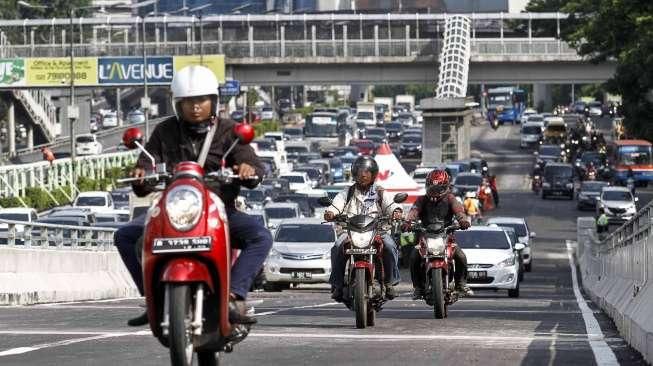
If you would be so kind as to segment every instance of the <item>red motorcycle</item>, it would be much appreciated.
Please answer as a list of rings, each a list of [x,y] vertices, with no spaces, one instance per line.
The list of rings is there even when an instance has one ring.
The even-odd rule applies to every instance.
[[[209,132],[198,162],[185,161],[176,165],[172,174],[167,174],[164,164],[156,164],[151,156],[142,146],[142,134],[136,127],[124,131],[123,142],[129,149],[139,148],[149,157],[156,171],[143,178],[150,183],[161,183],[165,186],[155,199],[148,212],[145,224],[142,253],[144,283],[147,311],[151,331],[162,345],[169,348],[172,365],[191,365],[196,352],[199,365],[218,365],[216,352],[231,352],[235,344],[245,339],[249,332],[249,327],[241,324],[232,324],[228,321],[232,252],[225,208],[221,199],[206,184],[228,184],[238,177],[225,168],[225,159],[238,143],[247,144],[254,138],[254,130],[250,125],[240,124],[233,129],[236,139],[223,156],[221,171],[208,173],[202,168],[213,134]],[[132,182],[139,178],[127,178],[118,182]]]
[[[453,254],[455,249],[455,238],[453,233],[460,228],[457,224],[446,227],[441,223],[437,223],[424,226],[418,221],[410,223],[411,228],[419,238],[417,248],[424,264],[423,266],[425,273],[425,283],[423,284],[424,294],[424,299],[427,304],[433,307],[434,315],[435,319],[442,319],[448,316],[448,307],[458,301],[460,294],[455,290],[455,286],[453,282],[453,275],[455,271],[455,263],[453,258]]]
[[[532,179],[532,189],[535,194],[539,194],[541,190],[542,186],[542,177],[539,175],[534,175]]]
[[[363,214],[350,217],[339,213],[333,221],[340,225],[348,234],[348,240],[342,247],[349,259],[345,270],[346,278],[343,290],[343,302],[347,307],[355,312],[356,324],[357,329],[375,325],[375,318],[376,312],[380,311],[386,301],[385,297],[383,255],[383,241],[380,234],[385,231],[384,224],[388,222],[389,216],[372,216]],[[409,196],[405,193],[397,193],[393,199],[395,203],[403,203]],[[333,203],[329,197],[321,197],[318,202],[324,207],[329,207]]]

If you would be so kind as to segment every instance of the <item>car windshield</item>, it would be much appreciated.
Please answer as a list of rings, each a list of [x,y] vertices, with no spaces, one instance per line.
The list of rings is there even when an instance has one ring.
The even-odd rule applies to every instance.
[[[105,206],[106,204],[106,199],[103,197],[78,197],[78,198],[75,205],[78,206]]]
[[[485,231],[479,230],[477,231],[456,231],[454,235],[455,235],[456,242],[459,247],[465,249],[509,249],[511,248],[507,238],[505,232],[501,231]]]
[[[116,222],[116,217],[110,216],[96,216],[96,221],[97,223],[108,222]]]
[[[562,133],[566,132],[566,127],[563,125],[550,125],[547,127],[547,131],[557,133]]]
[[[583,153],[581,157],[581,161],[586,164],[590,162],[592,162],[596,164],[600,164],[601,160],[601,155],[598,153],[590,152],[592,153]]]
[[[261,190],[255,190],[241,189],[240,194],[242,196],[246,198],[246,200],[254,202],[261,202],[265,200],[265,195],[263,191]]]
[[[302,224],[300,225],[283,225],[278,228],[275,238],[275,241],[280,242],[301,242],[324,243],[333,243],[335,240],[335,234],[331,225],[311,224]]]
[[[29,221],[29,216],[28,214],[14,213],[2,213],[1,212],[0,217],[1,220],[20,221],[26,222]]]
[[[531,122],[543,122],[544,118],[542,116],[538,115],[532,115],[528,117],[528,121]]]
[[[509,223],[498,221],[494,221],[493,219],[492,223],[500,226],[513,228],[517,235],[517,236],[522,237],[529,235],[527,234],[526,225],[522,223]]]
[[[357,116],[355,117],[358,119],[370,120],[374,118],[374,116],[372,112],[358,112]]]
[[[468,186],[475,185],[480,185],[482,182],[482,177],[478,176],[457,176],[455,181],[455,185],[470,185]]]
[[[268,217],[273,219],[296,218],[297,216],[296,210],[290,207],[266,207],[265,211]]]
[[[125,192],[112,192],[111,195],[114,202],[129,202],[129,193]]]
[[[78,136],[76,139],[77,142],[80,143],[91,143],[95,141],[93,137],[91,136]]]
[[[428,171],[416,171],[415,173],[414,171],[413,178],[416,180],[425,180],[427,175],[430,172]]]
[[[303,172],[305,172],[311,180],[316,180],[320,178],[320,174],[319,170],[315,169],[307,168],[297,168],[296,171]]]
[[[264,140],[256,140],[258,141],[254,141],[258,150],[263,151],[276,151],[276,144],[270,141]]]
[[[287,176],[282,176],[280,177],[287,180],[291,183],[305,183],[305,180],[303,176],[295,175],[289,175]]]
[[[632,201],[632,198],[631,193],[622,191],[607,191],[602,194],[602,200],[607,201]]]
[[[373,142],[371,141],[358,141],[355,143],[357,147],[364,148],[373,148],[374,146]]]
[[[583,193],[594,192],[592,193],[597,193],[601,191],[603,187],[610,185],[606,182],[594,181],[586,181],[581,184],[581,190]]]
[[[558,178],[571,178],[573,175],[573,169],[569,166],[555,166],[547,165],[545,167],[545,171],[544,175],[547,179]]]
[[[306,153],[308,152],[308,148],[304,146],[286,146],[286,148],[285,149],[287,154],[292,155],[297,155],[301,154]]]
[[[421,137],[417,136],[406,136],[402,139],[402,143],[421,143],[422,139]]]
[[[402,125],[398,123],[391,123],[385,125],[385,129],[388,131],[400,131],[402,127]]]
[[[371,128],[373,129],[366,129],[365,133],[369,136],[381,136],[385,137],[386,133],[385,129],[375,128]]]
[[[522,129],[522,134],[534,135],[535,134],[541,134],[541,128],[538,126],[524,126]]]
[[[297,136],[302,135],[303,132],[302,129],[296,128],[288,128],[283,130],[283,133],[287,135],[292,135]]]
[[[558,146],[541,146],[539,149],[539,155],[544,156],[556,156],[560,155],[562,149]]]

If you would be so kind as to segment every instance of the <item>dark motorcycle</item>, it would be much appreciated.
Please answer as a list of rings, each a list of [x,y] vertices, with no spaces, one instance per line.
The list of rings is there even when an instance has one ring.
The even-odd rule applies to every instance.
[[[357,215],[349,217],[339,213],[333,221],[339,225],[348,233],[348,241],[342,246],[345,253],[349,258],[345,268],[345,285],[343,289],[343,302],[347,307],[355,312],[356,324],[357,329],[375,325],[376,312],[380,311],[386,300],[385,297],[383,255],[383,242],[380,234],[387,230],[383,226],[388,223],[390,217],[381,215],[376,216],[364,215]],[[409,196],[405,193],[397,193],[392,200],[396,203],[403,203]],[[318,202],[324,207],[332,206],[332,201],[327,197],[321,197]]]
[[[532,189],[535,194],[539,194],[541,190],[542,186],[542,178],[538,173],[537,175],[533,175],[532,182]]]

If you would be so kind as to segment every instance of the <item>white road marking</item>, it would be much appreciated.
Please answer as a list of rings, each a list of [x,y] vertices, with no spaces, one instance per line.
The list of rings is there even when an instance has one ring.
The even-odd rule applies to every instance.
[[[448,312],[459,313],[494,313],[517,314],[580,314],[580,311],[566,310],[512,310],[490,309],[448,309]],[[277,312],[295,310],[302,311],[306,310],[311,311],[339,311],[350,312],[352,311],[344,307],[338,307],[328,308],[324,307],[320,308],[314,306],[310,308],[271,308],[274,309],[278,309]],[[380,314],[391,312],[420,312],[429,313],[433,311],[431,308],[425,308],[416,309],[400,308],[384,308]],[[276,312],[272,311],[258,314],[255,315],[268,315]],[[599,313],[601,311],[595,311],[595,313]],[[264,307],[265,310],[268,307]]]
[[[329,302],[331,303],[327,303],[311,305],[293,307],[283,308],[278,310],[259,313],[254,314],[254,316],[262,316],[276,314],[280,312],[292,310],[305,309],[312,308],[316,308],[328,306],[336,305],[339,303],[335,302]]]
[[[344,334],[340,333],[336,334],[332,333],[279,333],[267,332],[263,333],[256,332],[250,333],[249,337],[280,338],[312,338],[335,339],[368,340],[409,341],[422,340],[426,341],[431,340],[445,340],[478,341],[485,342],[489,341],[529,343],[536,340],[546,340],[569,341],[577,342],[587,339],[587,334],[580,337],[568,337],[555,335],[547,336],[534,335],[506,336],[493,336],[485,334],[473,335],[456,335],[446,334],[422,335],[416,334],[412,335],[402,334],[374,334],[356,333]]]
[[[604,335],[597,320],[594,316],[592,311],[587,304],[580,291],[577,276],[576,267],[572,253],[571,243],[568,240],[566,243],[567,251],[572,278],[573,290],[578,306],[581,311],[588,335],[588,340],[596,361],[597,365],[601,366],[608,365],[618,365],[617,359],[612,350],[605,341]]]
[[[54,342],[37,344],[29,347],[19,347],[10,349],[0,352],[0,357],[13,355],[22,354],[46,348],[50,348],[69,345],[77,343],[89,341],[109,338],[126,336],[131,335],[136,335],[151,334],[150,331],[139,331],[141,332],[121,333],[109,333],[103,334],[87,337],[71,339]]]
[[[47,307],[67,305],[82,304],[105,303],[118,302],[122,301],[144,299],[144,297],[126,297],[122,298],[108,299],[99,300],[81,301],[65,302],[49,303],[45,304],[29,305],[24,305],[27,307]]]

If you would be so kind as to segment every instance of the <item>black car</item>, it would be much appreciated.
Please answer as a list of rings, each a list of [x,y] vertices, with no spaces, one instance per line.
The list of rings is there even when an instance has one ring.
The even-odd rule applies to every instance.
[[[417,158],[421,158],[422,154],[421,147],[422,141],[422,137],[415,135],[406,135],[402,137],[400,145],[400,157],[404,158],[409,157]]]
[[[307,153],[305,154],[299,155],[297,158],[297,163],[304,164],[308,163],[311,160],[321,159],[322,158],[321,154],[317,153]]]
[[[485,176],[489,174],[489,168],[487,162],[483,159],[478,159],[474,158],[476,159],[470,159],[469,161],[470,167],[470,171],[478,173],[480,173]]]
[[[534,152],[537,161],[554,162],[558,162],[562,160],[564,151],[560,145],[545,144],[540,146],[537,152]]]
[[[403,126],[401,123],[393,122],[384,125],[388,138],[389,141],[394,142],[399,141],[402,135],[403,131]]]
[[[467,192],[477,192],[484,178],[478,173],[465,173],[459,173],[454,180],[453,187],[454,185],[453,192],[456,196],[464,197]]]
[[[574,169],[571,164],[559,163],[548,163],[544,168],[542,188],[542,199],[546,199],[548,196],[552,195],[567,196],[570,200],[574,200]]]
[[[586,181],[581,184],[579,191],[577,193],[577,210],[590,209],[595,209],[596,207],[597,200],[600,196],[602,188],[609,186],[609,182],[599,181]]]

